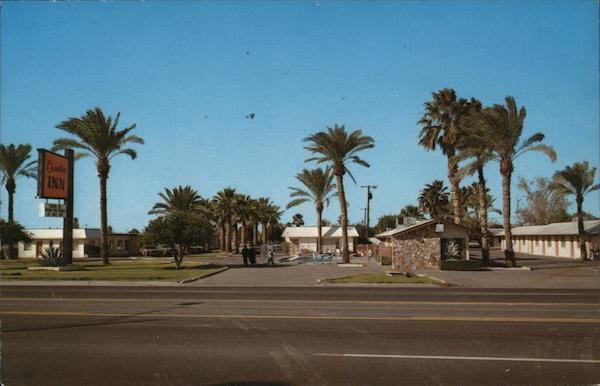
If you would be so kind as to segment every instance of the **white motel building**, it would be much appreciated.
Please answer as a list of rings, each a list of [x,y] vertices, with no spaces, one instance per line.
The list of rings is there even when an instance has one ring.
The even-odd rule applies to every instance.
[[[18,258],[37,258],[45,248],[55,247],[62,248],[62,244],[63,232],[62,228],[47,228],[45,229],[25,229],[31,236],[33,242],[29,243],[18,242]],[[98,255],[101,239],[101,231],[97,228],[84,228],[80,229],[73,229],[73,258],[79,258],[90,257],[89,255]],[[121,233],[110,233],[108,237],[110,253],[111,256],[133,256],[137,255],[139,246],[139,235],[135,234]],[[97,252],[93,254],[88,251],[94,247]]]
[[[581,256],[578,241],[578,234],[577,221],[555,223],[538,226],[522,226],[512,228],[513,249],[516,252],[538,255],[573,258],[580,258]],[[592,220],[588,221],[584,221],[584,226],[588,256],[591,256],[591,250],[600,248],[600,220]],[[506,247],[503,230],[498,230],[494,233],[494,237],[500,239],[502,250]]]

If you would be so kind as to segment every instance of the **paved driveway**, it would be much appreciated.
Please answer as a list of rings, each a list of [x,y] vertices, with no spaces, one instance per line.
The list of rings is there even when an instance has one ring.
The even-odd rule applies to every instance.
[[[561,258],[522,254],[517,254],[517,261],[520,266],[530,267],[532,271],[511,270],[466,272],[462,271],[426,271],[422,272],[451,283],[468,287],[489,288],[546,288],[569,289],[600,289],[600,261],[582,261],[574,259]],[[493,250],[491,256],[493,260],[504,261],[502,251]],[[476,258],[480,257],[477,250],[471,254]]]
[[[261,264],[245,267],[239,263],[240,257],[236,263],[235,259],[227,271],[189,284],[195,285],[228,286],[242,285],[251,286],[312,286],[318,284],[320,280],[369,273],[381,273],[385,270],[376,263],[360,258],[353,258],[350,262],[364,265],[360,267],[339,266],[335,263],[301,264],[280,264],[273,266]]]

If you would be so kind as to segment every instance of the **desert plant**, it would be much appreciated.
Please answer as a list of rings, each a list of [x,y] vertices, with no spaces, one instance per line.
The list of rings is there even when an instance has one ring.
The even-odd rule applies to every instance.
[[[43,266],[52,267],[58,267],[66,265],[64,257],[61,252],[59,248],[51,247],[44,249],[41,253],[40,257],[38,259],[39,264]]]

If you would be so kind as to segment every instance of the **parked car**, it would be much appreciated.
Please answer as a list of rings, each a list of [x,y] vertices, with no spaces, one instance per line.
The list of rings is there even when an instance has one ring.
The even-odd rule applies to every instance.
[[[171,256],[173,251],[171,247],[167,245],[163,244],[155,247],[147,246],[143,247],[145,248],[140,249],[140,253],[144,256],[155,256],[162,257]]]

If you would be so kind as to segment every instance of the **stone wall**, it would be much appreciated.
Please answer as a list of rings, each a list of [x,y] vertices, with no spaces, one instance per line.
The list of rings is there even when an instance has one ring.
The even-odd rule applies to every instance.
[[[429,269],[439,269],[441,260],[441,239],[439,235],[435,233],[435,225],[417,229],[413,231],[401,233],[393,237],[393,256],[392,260],[393,268],[405,271],[409,271]]]

